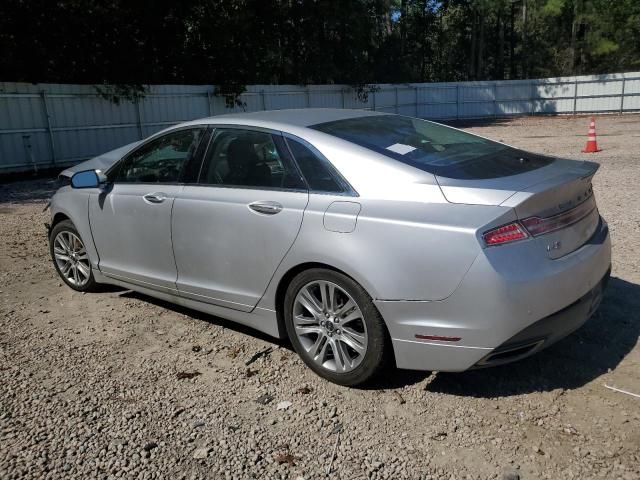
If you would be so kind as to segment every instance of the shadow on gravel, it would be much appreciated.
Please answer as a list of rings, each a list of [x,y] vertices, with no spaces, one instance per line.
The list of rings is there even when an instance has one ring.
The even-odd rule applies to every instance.
[[[620,279],[611,277],[603,302],[594,316],[581,328],[573,334],[530,358],[509,365],[460,373],[438,373],[425,389],[429,391],[461,396],[490,397],[494,398],[557,389],[574,389],[582,386],[617,366],[626,355],[634,348],[640,334],[640,322],[636,313],[640,310],[640,286]]]
[[[189,317],[232,330],[245,335],[260,339],[266,342],[286,348],[293,351],[292,347],[288,341],[275,338],[261,332],[250,327],[219,317],[158,299],[131,290],[127,290],[118,296],[124,298],[131,298],[136,299],[150,303],[183,315],[188,315]]]
[[[177,313],[187,315],[195,319],[200,320],[229,329],[242,334],[256,338],[269,343],[275,346],[279,346],[294,352],[293,347],[288,339],[277,339],[252,328],[241,324],[212,315],[194,310],[133,291],[129,290],[125,290],[119,296],[123,298],[132,298],[147,302],[167,309]],[[401,370],[390,368],[381,375],[379,380],[361,388],[368,390],[395,389],[418,383],[425,379],[432,372]],[[122,287],[114,287],[116,290]]]
[[[49,199],[61,185],[56,179],[49,178],[47,179],[41,179],[16,182],[4,184],[0,184],[0,203],[27,203],[44,201]]]
[[[581,329],[545,350],[527,359],[508,365],[459,373],[438,373],[425,389],[429,391],[454,395],[492,398],[559,389],[573,389],[584,385],[616,366],[634,347],[640,334],[640,326],[636,312],[640,311],[640,286],[612,277],[609,282],[604,299],[598,311]],[[135,292],[127,290],[119,296],[142,300],[181,314],[235,331],[293,351],[291,344],[286,339],[280,340],[238,323],[167,302]],[[429,376],[431,372],[388,369],[375,384],[368,385],[364,389],[394,389],[419,383]]]

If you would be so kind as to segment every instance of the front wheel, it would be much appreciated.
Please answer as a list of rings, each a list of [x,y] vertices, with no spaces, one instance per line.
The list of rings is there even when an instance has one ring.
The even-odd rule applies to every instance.
[[[340,273],[325,269],[310,269],[297,275],[289,285],[285,298],[285,323],[289,337],[296,351],[307,365],[319,375],[337,384],[348,386],[359,386],[369,382],[385,368],[388,359],[390,346],[386,329],[382,318],[366,291],[352,279]]]
[[[52,229],[50,235],[50,252],[57,272],[64,282],[74,290],[83,292],[95,290],[97,284],[93,277],[91,264],[86,250],[85,245],[73,223],[69,220],[65,220],[56,224]]]

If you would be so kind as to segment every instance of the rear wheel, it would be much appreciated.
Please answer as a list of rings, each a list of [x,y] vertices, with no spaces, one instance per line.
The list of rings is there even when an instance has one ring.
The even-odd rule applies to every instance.
[[[91,264],[86,250],[85,245],[73,223],[69,220],[64,220],[55,225],[51,230],[50,239],[50,252],[57,272],[64,282],[73,289],[79,291],[91,291],[95,290],[97,284],[93,277]]]
[[[364,289],[352,279],[335,271],[323,269],[311,269],[301,273],[295,277],[289,286],[285,298],[285,321],[288,335],[295,349],[302,359],[314,372],[335,383],[348,386],[360,386],[370,381],[384,369],[388,357],[389,343],[385,326],[380,314]]]

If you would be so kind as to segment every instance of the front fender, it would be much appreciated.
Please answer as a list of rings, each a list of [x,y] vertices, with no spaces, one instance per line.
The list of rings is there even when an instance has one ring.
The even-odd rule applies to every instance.
[[[51,222],[52,228],[62,216],[71,220],[78,232],[85,245],[92,267],[97,269],[99,266],[99,255],[95,246],[92,235],[89,217],[89,206],[90,196],[94,189],[73,190],[70,186],[66,186],[59,189],[52,198],[50,207],[51,215]]]

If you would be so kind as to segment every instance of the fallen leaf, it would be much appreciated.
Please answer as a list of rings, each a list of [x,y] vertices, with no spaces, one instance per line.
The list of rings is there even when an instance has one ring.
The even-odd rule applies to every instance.
[[[260,396],[259,396],[255,401],[260,404],[265,405],[269,403],[273,400],[273,396],[272,396],[268,394],[264,394]]]
[[[265,349],[259,352],[258,352],[248,359],[245,363],[246,366],[249,366],[260,358],[264,356],[268,355],[273,351],[272,347],[269,347]]]
[[[394,396],[401,405],[406,403],[406,400],[402,397],[400,393],[396,392],[393,392]]]
[[[201,373],[197,371],[193,371],[191,372],[178,372],[177,374],[177,378],[178,380],[187,379],[191,379],[197,376],[201,375]]]
[[[241,351],[241,348],[239,347],[234,347],[236,348],[232,348],[227,355],[229,358],[233,358],[232,359],[237,357]]]
[[[287,463],[290,467],[295,466],[295,461],[298,459],[292,455],[288,452],[286,453],[280,453],[275,456],[275,460],[278,464],[282,464]]]
[[[177,417],[178,416],[185,411],[185,408],[181,407],[178,407],[173,413],[173,417]]]

